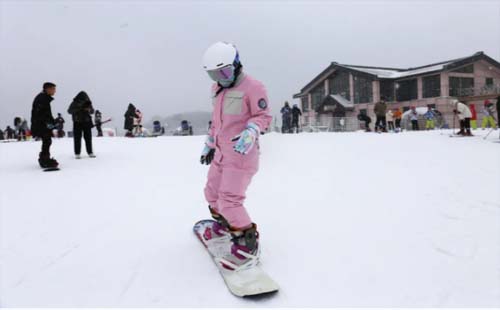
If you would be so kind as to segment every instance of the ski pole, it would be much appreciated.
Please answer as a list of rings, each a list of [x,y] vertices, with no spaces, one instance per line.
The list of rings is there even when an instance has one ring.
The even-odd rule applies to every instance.
[[[483,140],[487,140],[486,139],[491,133],[492,131],[493,133],[494,128],[493,126],[484,138],[483,136]]]

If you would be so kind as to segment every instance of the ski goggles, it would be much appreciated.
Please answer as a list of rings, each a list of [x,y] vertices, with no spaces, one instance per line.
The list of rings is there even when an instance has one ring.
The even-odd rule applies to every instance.
[[[210,78],[216,82],[232,82],[234,78],[234,72],[235,70],[233,65],[229,65],[224,67],[217,69],[207,71],[208,74]]]

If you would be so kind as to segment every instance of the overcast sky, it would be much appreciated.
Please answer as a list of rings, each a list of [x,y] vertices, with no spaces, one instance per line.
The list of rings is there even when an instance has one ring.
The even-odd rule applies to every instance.
[[[12,123],[15,115],[30,118],[31,103],[45,80],[58,84],[58,91],[53,102],[53,113],[61,112],[68,118],[67,107],[79,90],[86,90],[97,108],[107,117],[116,118],[115,125],[121,128],[127,103],[132,102],[144,113],[147,120],[156,115],[165,116],[183,111],[210,110],[210,80],[202,68],[201,57],[207,47],[218,40],[229,41],[237,45],[245,71],[263,82],[267,87],[274,115],[285,100],[292,101],[292,96],[334,60],[340,63],[395,67],[412,67],[470,55],[480,50],[500,61],[500,1],[303,1],[59,1],[0,1],[0,128]]]

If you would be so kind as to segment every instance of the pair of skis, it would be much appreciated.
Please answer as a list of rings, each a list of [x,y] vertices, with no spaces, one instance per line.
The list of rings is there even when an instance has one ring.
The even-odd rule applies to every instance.
[[[230,238],[222,238],[222,240],[206,240],[204,237],[205,228],[212,227],[215,221],[211,220],[202,220],[194,224],[193,231],[194,233],[202,243],[215,263],[224,281],[231,293],[239,297],[258,297],[275,293],[280,289],[275,281],[261,268],[260,263],[250,265],[240,269],[232,270],[225,268],[221,262],[221,256],[230,251],[231,246],[231,242]]]

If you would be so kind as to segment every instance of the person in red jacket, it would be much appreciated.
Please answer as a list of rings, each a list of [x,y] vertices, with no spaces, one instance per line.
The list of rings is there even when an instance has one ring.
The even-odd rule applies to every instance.
[[[477,113],[475,109],[475,104],[471,103],[469,106],[472,115],[471,120],[471,128],[475,130],[477,129]]]

